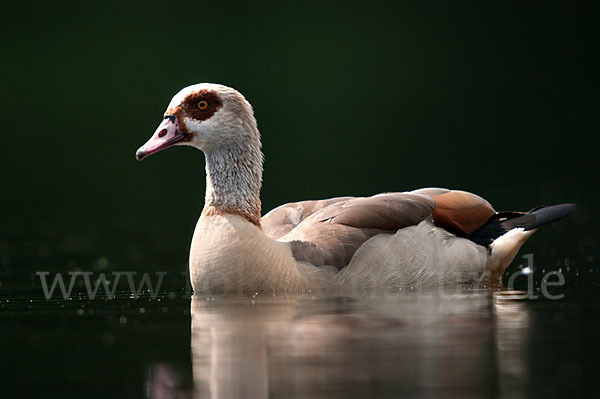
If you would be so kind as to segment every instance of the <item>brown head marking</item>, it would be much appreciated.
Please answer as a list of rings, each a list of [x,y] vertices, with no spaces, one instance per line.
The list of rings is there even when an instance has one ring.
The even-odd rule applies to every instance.
[[[186,116],[201,121],[207,120],[215,114],[224,104],[216,92],[204,89],[188,94],[179,106],[167,109],[164,117],[176,118],[177,120],[180,131],[185,134],[186,138],[182,141],[191,141],[191,136],[183,120]]]
[[[214,91],[205,89],[194,92],[187,95],[180,105],[175,109],[168,109],[166,114],[173,114],[179,117],[184,116],[193,118],[199,121],[203,121],[208,119],[214,115],[223,105],[223,103],[218,94]]]

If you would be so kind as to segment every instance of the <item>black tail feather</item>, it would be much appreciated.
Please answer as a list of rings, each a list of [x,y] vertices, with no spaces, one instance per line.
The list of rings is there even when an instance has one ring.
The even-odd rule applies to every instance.
[[[519,227],[523,227],[527,230],[534,229],[561,219],[567,216],[576,209],[576,205],[572,203],[568,203],[566,204],[562,204],[549,206],[539,207],[527,213],[535,216],[535,221]]]
[[[466,238],[480,245],[487,246],[491,244],[494,240],[509,231],[515,228],[523,228],[525,231],[534,229],[561,219],[567,216],[576,208],[575,204],[568,203],[556,205],[537,207],[526,213],[514,212],[500,212],[492,216],[485,225]]]

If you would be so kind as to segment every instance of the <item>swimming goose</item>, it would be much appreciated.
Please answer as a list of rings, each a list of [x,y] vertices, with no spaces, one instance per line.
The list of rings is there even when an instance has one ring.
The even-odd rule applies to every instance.
[[[203,83],[184,88],[173,97],[164,115],[164,119],[150,139],[135,153],[138,160],[172,146],[192,146],[204,151],[206,162],[206,192],[204,206],[192,239],[189,261],[191,283],[195,292],[226,293],[305,293],[319,290],[394,289],[421,284],[467,282],[485,277],[493,283],[497,282],[524,242],[541,226],[564,217],[574,209],[574,203],[535,208],[528,212],[498,212],[484,199],[468,192],[438,188],[428,188],[407,192],[385,193],[367,197],[342,197],[285,204],[261,216],[260,192],[263,160],[260,137],[251,105],[238,91],[222,85]]]

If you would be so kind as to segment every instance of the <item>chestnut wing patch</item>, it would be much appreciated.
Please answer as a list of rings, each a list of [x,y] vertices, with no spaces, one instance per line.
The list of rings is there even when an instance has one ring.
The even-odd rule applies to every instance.
[[[445,229],[459,236],[466,236],[471,234],[483,226],[496,212],[492,206],[484,199],[474,194],[462,191],[449,191],[432,197],[434,201],[433,218],[436,225]]]

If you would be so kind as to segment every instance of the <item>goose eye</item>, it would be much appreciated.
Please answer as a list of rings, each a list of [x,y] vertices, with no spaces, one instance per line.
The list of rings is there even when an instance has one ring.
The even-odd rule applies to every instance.
[[[197,103],[197,108],[201,110],[205,110],[208,106],[208,105],[207,101],[202,100]]]

